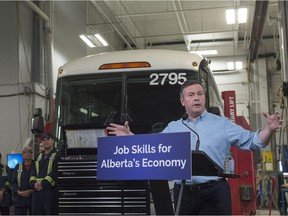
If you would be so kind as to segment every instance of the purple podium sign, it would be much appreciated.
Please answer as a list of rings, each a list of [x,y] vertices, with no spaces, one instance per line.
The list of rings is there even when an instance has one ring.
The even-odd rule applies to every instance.
[[[190,132],[184,132],[182,133],[170,133],[150,134],[146,134],[127,136],[114,136],[100,137],[98,138],[97,171],[97,179],[100,180],[178,180],[191,179],[191,170],[192,164],[191,155]]]

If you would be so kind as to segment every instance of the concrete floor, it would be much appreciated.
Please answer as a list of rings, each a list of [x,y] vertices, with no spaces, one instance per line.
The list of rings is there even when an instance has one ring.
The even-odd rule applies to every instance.
[[[269,209],[257,209],[256,215],[269,215]],[[272,215],[277,215],[275,216],[280,215],[279,210],[272,209],[271,214]]]
[[[267,215],[268,216],[269,214],[269,209],[257,209],[256,214],[256,216],[263,216]],[[272,209],[271,212],[270,216],[271,215],[276,216],[280,216],[281,214],[280,215],[279,210],[275,209]],[[151,208],[151,215],[155,215],[154,206],[152,203]]]

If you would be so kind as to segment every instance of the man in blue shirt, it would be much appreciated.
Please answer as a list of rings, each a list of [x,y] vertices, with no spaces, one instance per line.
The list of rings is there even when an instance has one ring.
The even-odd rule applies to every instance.
[[[189,127],[199,135],[200,144],[199,149],[203,151],[215,162],[220,166],[223,167],[227,152],[229,151],[231,146],[233,146],[248,150],[254,150],[264,148],[268,145],[274,133],[282,124],[281,115],[277,112],[271,116],[267,113],[262,113],[266,119],[266,126],[256,132],[252,132],[237,125],[228,118],[215,115],[206,111],[205,106],[205,91],[201,83],[191,80],[186,82],[181,86],[180,93],[180,102],[185,108],[188,118],[184,120],[180,119],[169,123],[167,127],[162,131],[163,133],[178,132],[191,132],[191,141],[192,151],[196,148],[197,135],[188,128]],[[232,215],[230,188],[228,182],[224,178],[213,176],[192,176],[191,179],[186,181],[186,185],[183,192],[179,214],[186,215]],[[119,125],[112,123],[107,129],[111,135],[133,135],[129,128],[128,121],[123,125]],[[174,203],[177,207],[178,198],[180,187],[180,182],[175,181],[174,192]]]

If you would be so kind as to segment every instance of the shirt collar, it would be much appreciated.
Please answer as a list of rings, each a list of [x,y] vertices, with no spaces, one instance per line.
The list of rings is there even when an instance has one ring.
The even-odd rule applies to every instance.
[[[203,113],[199,115],[196,119],[196,121],[199,119],[201,119],[205,117],[205,115],[206,117],[208,113],[206,109],[202,112]],[[189,122],[191,122],[191,119],[189,118],[186,120]]]

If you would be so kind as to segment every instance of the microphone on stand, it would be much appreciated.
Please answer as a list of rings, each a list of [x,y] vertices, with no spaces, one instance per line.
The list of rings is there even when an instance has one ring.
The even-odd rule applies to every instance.
[[[196,134],[197,138],[196,145],[196,149],[194,150],[199,151],[200,143],[200,139],[198,133],[196,132],[185,123],[184,120],[187,120],[189,116],[188,115],[186,112],[182,117],[182,123],[188,128],[195,134]]]

